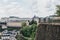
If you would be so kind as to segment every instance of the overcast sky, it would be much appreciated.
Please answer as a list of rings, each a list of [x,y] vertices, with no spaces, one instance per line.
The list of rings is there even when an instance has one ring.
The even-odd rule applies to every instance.
[[[60,0],[36,0],[38,1],[34,0],[0,0],[0,17],[15,16],[22,17],[33,17],[35,15],[41,17],[43,17],[54,14],[55,10],[56,12],[55,8],[58,3],[59,5]],[[35,5],[35,3],[36,3],[36,4]]]

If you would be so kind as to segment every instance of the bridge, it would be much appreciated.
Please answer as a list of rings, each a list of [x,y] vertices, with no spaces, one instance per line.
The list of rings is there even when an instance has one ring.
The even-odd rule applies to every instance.
[[[60,40],[60,23],[39,23],[38,28],[36,33],[36,37],[35,40]]]

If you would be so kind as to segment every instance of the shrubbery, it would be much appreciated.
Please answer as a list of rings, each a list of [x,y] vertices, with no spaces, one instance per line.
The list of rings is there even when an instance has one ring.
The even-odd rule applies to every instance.
[[[33,38],[31,39],[33,40],[35,37],[37,26],[36,24],[31,24],[33,25],[23,27],[21,30],[21,34],[25,37]]]

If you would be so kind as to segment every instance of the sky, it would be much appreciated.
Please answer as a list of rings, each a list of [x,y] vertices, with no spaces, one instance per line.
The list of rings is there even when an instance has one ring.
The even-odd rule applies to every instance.
[[[60,0],[0,0],[0,17],[5,17],[12,16],[25,17],[33,17],[35,15],[39,17],[47,17],[45,16],[53,15],[56,11],[56,5],[60,4],[60,2],[59,4]]]

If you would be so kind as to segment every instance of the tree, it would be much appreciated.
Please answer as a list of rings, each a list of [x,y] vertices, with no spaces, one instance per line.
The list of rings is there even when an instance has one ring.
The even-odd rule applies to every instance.
[[[36,24],[31,24],[33,25],[24,27],[20,30],[22,35],[26,37],[31,37],[29,36],[34,37],[36,32],[37,26]]]
[[[20,30],[23,35],[23,36],[28,37],[30,37],[31,31],[29,26],[26,26],[24,27]]]
[[[27,25],[26,24],[24,21],[22,24],[22,27]]]
[[[55,6],[57,7],[57,11],[56,12],[57,16],[60,16],[60,5]]]
[[[16,35],[15,39],[16,38],[18,40],[28,40],[24,38],[23,35],[19,34],[21,35]]]
[[[33,24],[37,24],[37,22],[33,20],[28,24],[32,25]]]

